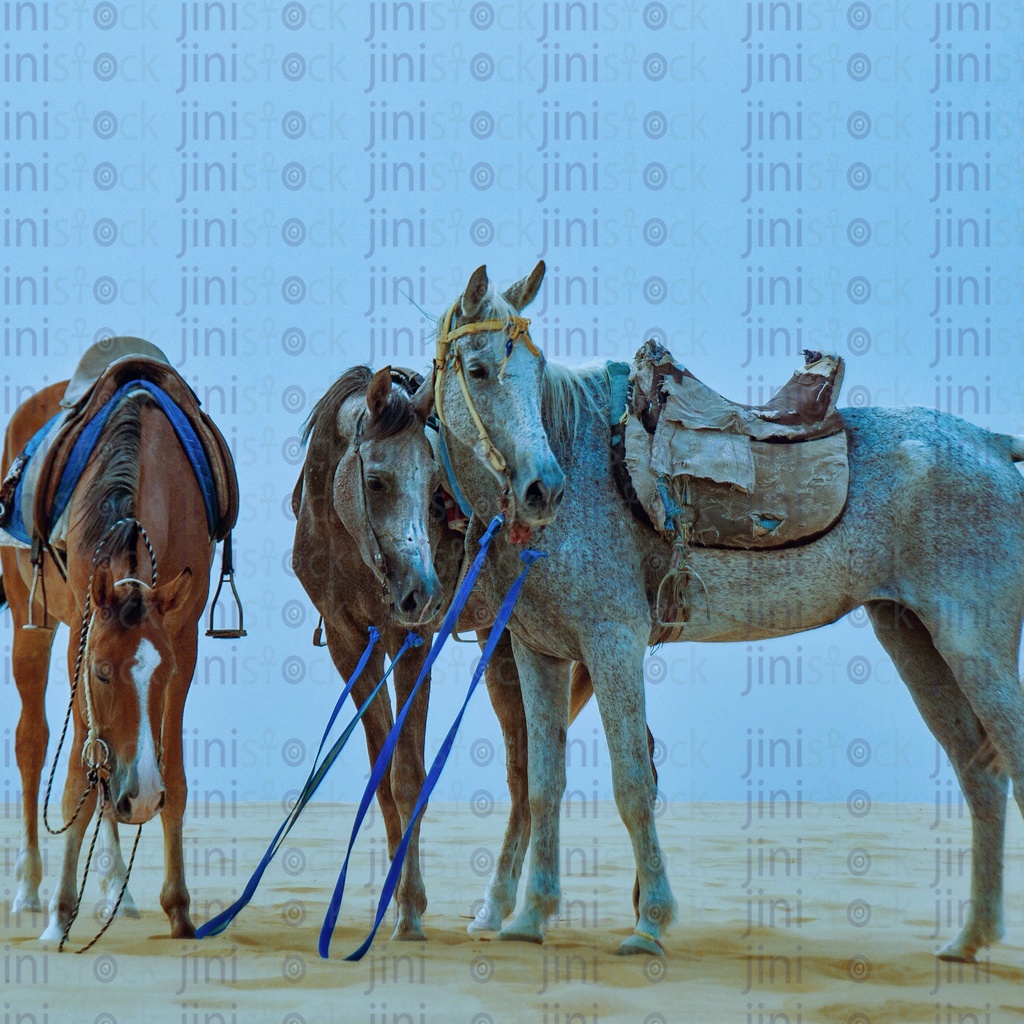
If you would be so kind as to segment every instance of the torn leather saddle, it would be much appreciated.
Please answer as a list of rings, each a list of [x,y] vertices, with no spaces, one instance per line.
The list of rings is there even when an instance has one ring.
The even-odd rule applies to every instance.
[[[673,543],[672,586],[657,617],[664,626],[667,618],[688,619],[689,545],[760,550],[806,542],[823,534],[837,521],[845,506],[849,479],[847,440],[842,419],[835,409],[844,371],[842,358],[805,351],[805,364],[766,405],[753,407],[732,402],[696,378],[658,344],[649,340],[638,352],[628,372],[627,410],[613,427],[613,462],[619,487],[635,514]]]

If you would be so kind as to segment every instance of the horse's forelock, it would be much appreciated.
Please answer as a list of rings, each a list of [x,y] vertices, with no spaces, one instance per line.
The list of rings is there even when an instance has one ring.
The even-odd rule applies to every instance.
[[[123,596],[119,596],[116,610],[118,623],[126,630],[137,627],[145,620],[147,612],[147,604],[140,585],[134,582],[126,585],[122,588],[125,592]]]
[[[420,424],[420,419],[410,398],[402,388],[393,386],[386,404],[379,414],[366,422],[364,426],[364,438],[375,440],[382,440],[397,435],[414,424]]]

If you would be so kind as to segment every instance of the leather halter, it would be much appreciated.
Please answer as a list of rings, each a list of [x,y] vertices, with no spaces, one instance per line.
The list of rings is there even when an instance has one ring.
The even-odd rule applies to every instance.
[[[511,354],[516,342],[521,341],[530,353],[539,359],[544,358],[529,336],[529,319],[513,315],[505,319],[491,319],[455,327],[460,301],[456,300],[444,317],[444,329],[438,338],[435,363],[434,393],[436,414],[441,424],[447,426],[442,404],[443,377],[449,364],[458,382],[470,416],[476,428],[486,461],[496,474],[507,479],[508,469],[506,460],[492,441],[471,397],[461,356],[455,344],[459,339],[467,335],[500,331],[507,333],[506,354],[501,362],[500,373]]]

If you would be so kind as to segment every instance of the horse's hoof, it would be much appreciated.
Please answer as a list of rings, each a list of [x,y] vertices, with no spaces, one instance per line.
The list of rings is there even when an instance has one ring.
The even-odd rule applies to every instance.
[[[120,903],[117,907],[116,912],[116,916],[131,919],[139,919],[141,915],[134,900],[129,892],[125,891]],[[106,896],[107,906],[108,910],[113,911],[117,900],[117,894],[115,890],[114,894],[107,891]]]
[[[969,949],[960,949],[951,944],[943,946],[935,955],[939,959],[943,959],[954,964],[978,964],[978,957]]]
[[[195,927],[187,913],[171,923],[171,939],[190,939],[195,938]]]
[[[55,919],[51,919],[47,927],[39,937],[39,941],[48,942],[60,942],[64,934],[63,929]]]
[[[12,902],[12,913],[16,914],[22,911],[38,912],[42,910],[42,906],[39,898],[38,892],[18,892]]]
[[[531,924],[513,922],[506,928],[498,932],[497,939],[501,941],[512,941],[527,942],[537,944],[543,944],[544,938],[543,933],[540,928]]]
[[[502,923],[502,917],[497,907],[485,903],[480,909],[473,920],[467,927],[467,932],[471,935],[500,931]]]
[[[622,942],[614,954],[620,956],[643,954],[665,957],[664,949],[653,937],[634,933]]]
[[[412,924],[399,921],[391,937],[392,941],[398,941],[423,942],[428,940],[419,922]]]

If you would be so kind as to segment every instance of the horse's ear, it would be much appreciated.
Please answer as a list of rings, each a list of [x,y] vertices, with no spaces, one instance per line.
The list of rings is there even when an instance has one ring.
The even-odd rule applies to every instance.
[[[157,588],[153,597],[154,606],[160,615],[164,616],[170,613],[186,600],[191,590],[192,580],[192,573],[190,567],[185,567],[175,579]]]
[[[489,287],[486,266],[482,265],[475,270],[471,276],[461,299],[461,306],[463,315],[470,317],[476,316],[480,310]]]
[[[373,376],[367,389],[365,401],[371,420],[376,419],[381,413],[389,401],[392,386],[391,367],[387,366],[376,372]]]
[[[433,366],[430,372],[423,381],[412,399],[413,408],[419,418],[424,421],[434,412],[434,371]]]
[[[110,607],[114,602],[115,597],[113,575],[107,563],[103,562],[98,564],[93,575],[91,591],[91,602],[95,609]]]
[[[540,288],[546,269],[545,263],[541,259],[530,274],[509,287],[504,293],[504,297],[515,310],[520,311],[532,302]]]

